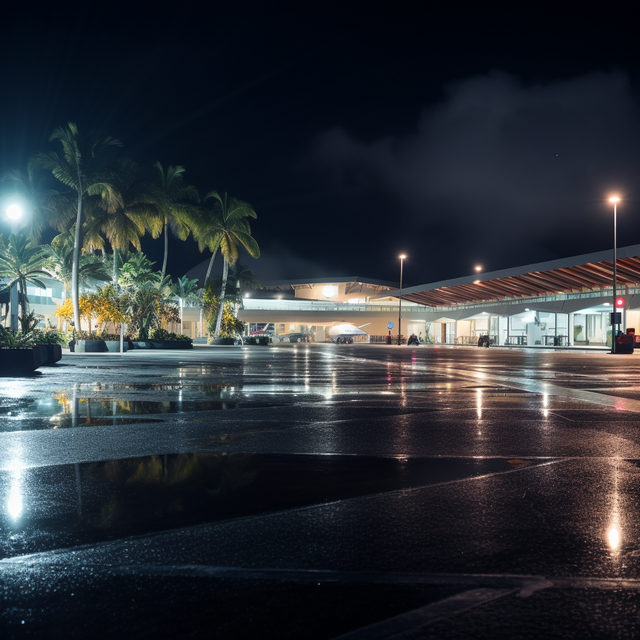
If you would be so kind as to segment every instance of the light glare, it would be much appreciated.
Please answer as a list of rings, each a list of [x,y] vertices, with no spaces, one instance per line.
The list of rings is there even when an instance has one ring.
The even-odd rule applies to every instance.
[[[14,203],[9,205],[6,210],[7,216],[12,220],[18,220],[22,215],[22,209],[19,205]]]

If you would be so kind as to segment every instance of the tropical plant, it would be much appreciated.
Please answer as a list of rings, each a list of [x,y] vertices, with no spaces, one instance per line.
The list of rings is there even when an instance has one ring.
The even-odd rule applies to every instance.
[[[185,168],[179,165],[169,166],[165,170],[160,162],[155,162],[153,166],[153,179],[155,187],[155,202],[158,214],[156,218],[156,225],[149,224],[153,238],[157,238],[163,232],[164,236],[164,254],[161,275],[163,279],[166,275],[169,245],[169,231],[182,240],[186,240],[197,222],[199,209],[189,202],[199,201],[199,195],[196,188],[184,183]]]
[[[159,213],[147,174],[130,158],[122,158],[116,164],[113,182],[121,197],[121,203],[112,208],[106,209],[95,202],[88,203],[86,221],[83,233],[84,237],[84,246],[88,251],[100,250],[104,251],[106,240],[112,248],[113,266],[113,275],[112,280],[115,285],[118,279],[118,253],[127,251],[131,245],[138,251],[142,251],[140,239]]]
[[[123,297],[123,301],[126,305],[127,314],[131,324],[131,331],[142,340],[146,340],[151,329],[159,326],[163,323],[178,322],[179,318],[178,310],[175,304],[171,304],[165,297],[162,292],[156,288],[139,288],[126,293]]]
[[[21,314],[19,318],[20,330],[23,334],[28,335],[33,333],[42,318],[43,317],[33,311],[26,314]]]
[[[18,288],[18,299],[22,317],[28,316],[27,282],[45,290],[47,286],[38,278],[49,275],[42,268],[45,254],[42,248],[32,245],[25,232],[17,234],[11,234],[5,244],[4,237],[0,233],[0,277],[6,278],[5,288],[10,288],[15,284]]]
[[[204,316],[206,320],[208,333],[213,334],[214,332],[220,306],[220,300],[219,291],[215,281],[209,281],[204,290]],[[236,308],[235,300],[231,297],[227,296],[225,300],[219,337],[233,337],[243,332],[244,328],[244,324],[236,318],[235,312]]]
[[[6,348],[27,347],[33,346],[32,345],[31,337],[20,332],[14,333],[0,324],[0,347]]]
[[[215,191],[211,191],[205,197],[205,201],[211,199],[218,214],[211,222],[211,227],[207,233],[212,242],[216,242],[223,257],[223,272],[220,293],[221,302],[219,306],[214,332],[214,337],[219,338],[221,329],[229,266],[234,266],[238,258],[239,247],[243,246],[253,258],[258,258],[260,254],[258,244],[252,236],[247,217],[256,218],[257,214],[249,204],[228,196],[227,192],[222,197]],[[204,233],[198,237],[204,237]]]
[[[238,261],[230,271],[229,278],[233,287],[239,292],[241,292],[246,289],[260,289],[260,284],[252,270],[246,265],[242,264]]]
[[[160,282],[160,274],[152,269],[155,262],[151,262],[144,253],[139,252],[132,255],[122,266],[120,270],[118,282],[121,287],[127,290],[144,287],[157,286]]]
[[[63,284],[63,301],[67,300],[72,278],[73,252],[73,234],[71,230],[55,237],[49,245],[44,245],[43,248],[47,257],[43,263],[43,269]],[[109,281],[111,277],[107,270],[103,260],[99,256],[81,254],[79,262],[79,282],[81,287],[86,285],[93,280],[105,282]]]
[[[95,316],[102,331],[109,324],[118,325],[127,321],[126,310],[126,301],[124,296],[120,296],[113,285],[108,285],[103,288],[98,287],[95,293],[87,295],[86,298],[92,310],[92,316]]]
[[[57,345],[55,344],[63,345],[67,343],[66,337],[66,333],[52,330],[44,330],[36,328],[30,332],[30,336],[33,343],[37,345]]]
[[[40,168],[48,171],[70,190],[64,195],[65,203],[70,201],[69,195],[75,197],[75,217],[74,248],[72,264],[72,290],[73,312],[76,329],[80,330],[79,287],[79,268],[82,243],[83,206],[90,199],[97,199],[107,210],[113,210],[122,205],[121,197],[113,183],[114,150],[122,145],[119,140],[111,136],[102,136],[95,134],[81,136],[76,123],[69,123],[65,126],[57,127],[50,136],[49,141],[58,141],[62,148],[61,152],[40,153],[31,158],[28,166],[30,172]]]

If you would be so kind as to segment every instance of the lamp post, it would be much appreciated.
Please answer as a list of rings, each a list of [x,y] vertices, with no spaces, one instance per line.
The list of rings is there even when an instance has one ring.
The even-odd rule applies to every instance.
[[[609,202],[613,203],[614,210],[613,223],[613,311],[611,324],[612,326],[612,342],[611,353],[616,354],[616,327],[620,324],[613,321],[618,318],[614,314],[619,313],[616,308],[617,288],[617,204],[620,200],[620,198],[616,196],[609,198]]]
[[[10,330],[14,333],[16,333],[18,329],[18,293],[17,282],[15,282],[11,285],[10,292]],[[16,231],[17,224],[23,214],[23,209],[19,204],[13,203],[6,207],[6,215],[12,223],[12,233]]]
[[[400,267],[400,274],[399,309],[398,332],[398,345],[402,344],[401,343],[402,329],[401,330],[402,312],[402,291],[403,269],[403,263],[407,256],[403,254],[399,256],[401,262]]]

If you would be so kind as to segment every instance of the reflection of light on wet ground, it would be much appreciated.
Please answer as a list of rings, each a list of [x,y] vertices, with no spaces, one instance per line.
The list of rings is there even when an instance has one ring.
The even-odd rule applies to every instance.
[[[483,389],[477,389],[476,392],[476,406],[478,420],[482,418],[483,396]]]
[[[615,466],[613,473],[614,484],[611,499],[611,518],[609,527],[606,534],[607,542],[613,556],[617,559],[622,541],[621,514],[619,485],[620,479],[620,459],[616,458],[613,462]]]
[[[619,527],[616,525],[612,525],[607,533],[607,538],[609,546],[612,551],[617,551],[620,545],[621,536]]]
[[[8,466],[8,470],[10,475],[10,481],[6,505],[6,510],[12,521],[17,522],[20,518],[23,511],[23,495],[22,484],[23,480],[22,449],[21,444],[15,445],[10,453],[11,461]]]

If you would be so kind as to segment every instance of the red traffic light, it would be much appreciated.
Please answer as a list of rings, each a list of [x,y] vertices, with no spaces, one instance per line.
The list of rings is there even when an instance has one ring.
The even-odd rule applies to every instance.
[[[619,297],[615,299],[615,307],[618,308],[623,308],[625,305],[625,299],[621,297]]]

